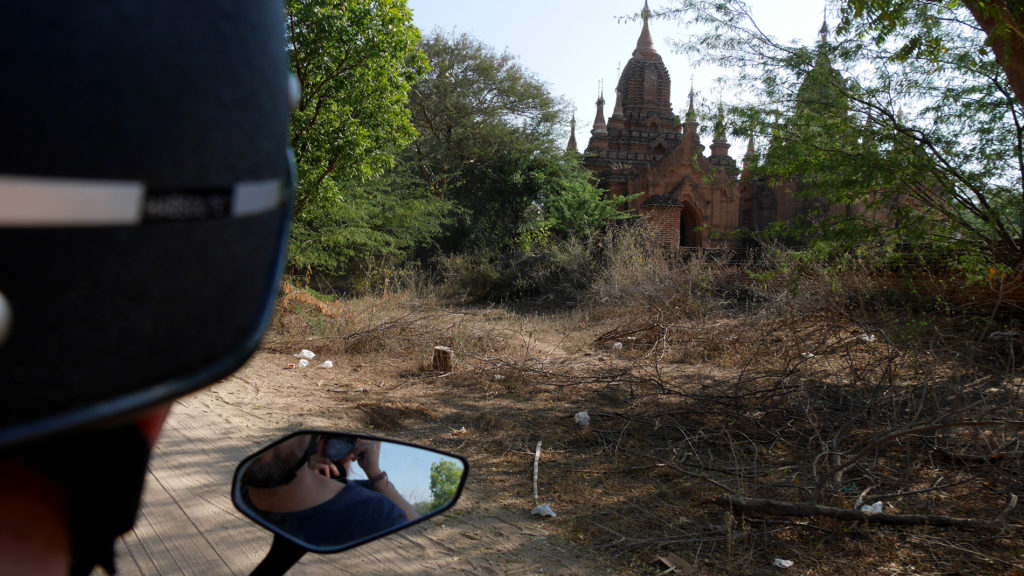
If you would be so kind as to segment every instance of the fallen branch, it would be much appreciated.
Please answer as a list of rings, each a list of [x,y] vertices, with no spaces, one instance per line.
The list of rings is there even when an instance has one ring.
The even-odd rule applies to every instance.
[[[755,513],[773,516],[801,517],[822,516],[848,521],[907,526],[914,525],[930,525],[940,527],[950,527],[992,529],[999,529],[1007,526],[1006,519],[1017,503],[1017,497],[1011,494],[1010,502],[995,520],[980,520],[929,514],[906,514],[870,513],[855,509],[838,508],[816,505],[812,503],[801,503],[749,498],[729,495],[722,495],[711,502],[717,505],[741,513]]]

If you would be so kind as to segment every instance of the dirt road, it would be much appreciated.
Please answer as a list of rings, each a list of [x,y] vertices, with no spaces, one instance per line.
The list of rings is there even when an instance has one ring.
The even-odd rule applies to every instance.
[[[247,366],[222,383],[176,403],[162,433],[150,465],[143,503],[134,530],[124,536],[117,549],[119,575],[249,574],[269,547],[272,535],[245,519],[231,504],[229,486],[236,463],[265,443],[298,428],[330,426],[311,405],[317,400],[302,401],[303,395],[272,393],[276,386],[290,385],[281,369],[282,356],[260,352]],[[337,555],[307,555],[289,574],[376,575],[456,574],[543,574],[568,576],[613,573],[596,558],[588,557],[549,536],[546,522],[530,517],[527,511],[506,509],[471,474],[465,494],[452,511],[395,535]]]

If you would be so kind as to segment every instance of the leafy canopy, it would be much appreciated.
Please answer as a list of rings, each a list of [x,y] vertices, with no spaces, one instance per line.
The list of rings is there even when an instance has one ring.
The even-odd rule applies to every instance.
[[[431,464],[429,489],[432,496],[432,509],[437,509],[451,502],[455,495],[462,476],[462,467],[452,461],[442,460]]]
[[[947,52],[942,43],[942,35],[935,33],[936,28],[919,26],[921,15],[930,13],[940,4],[934,1],[926,3],[904,0],[847,0],[840,3],[841,31],[854,30],[879,46],[891,41],[899,45],[898,54],[902,57],[912,56],[938,60]],[[1018,101],[1024,104],[1024,4],[1016,0],[949,0],[945,3],[950,10],[963,6],[968,10],[975,23],[963,19],[960,24],[976,28],[985,33],[987,46],[992,49],[995,60],[1003,69]]]
[[[496,53],[492,48],[468,36],[436,32],[425,39],[422,46],[432,70],[413,87],[409,103],[419,136],[402,157],[404,162],[427,183],[435,195],[455,204],[455,217],[447,226],[443,247],[450,252],[481,249],[502,252],[514,249],[517,238],[527,230],[536,228],[539,210],[553,209],[552,225],[561,230],[582,229],[612,215],[577,157],[565,154],[561,128],[568,116],[568,105],[551,95],[544,83],[526,71],[510,53]],[[595,210],[569,215],[570,209]]]
[[[1024,265],[1021,232],[1024,216],[1024,139],[1024,108],[1015,96],[1007,76],[969,10],[959,2],[859,2],[864,5],[898,7],[883,18],[858,16],[854,1],[833,3],[845,11],[841,36],[828,38],[813,48],[791,45],[764,34],[743,1],[678,0],[664,15],[696,25],[705,32],[679,45],[701,60],[731,70],[730,81],[755,97],[730,107],[742,132],[754,134],[766,145],[760,176],[779,183],[797,181],[803,194],[821,202],[819,234],[851,233],[860,241],[887,236],[902,242],[918,242],[927,249],[946,246],[963,253],[981,253],[984,266],[993,263],[1013,268]],[[866,205],[868,213],[830,208]],[[871,219],[872,210],[892,216]]]
[[[291,143],[295,153],[299,178],[289,262],[293,270],[316,270],[332,274],[351,274],[373,262],[394,257],[413,246],[426,241],[438,230],[437,216],[444,209],[418,187],[400,178],[381,181],[377,179],[394,165],[395,155],[416,136],[406,107],[409,88],[426,72],[426,61],[418,46],[421,37],[403,0],[290,0],[286,1],[289,59],[302,90],[302,100],[292,116]]]

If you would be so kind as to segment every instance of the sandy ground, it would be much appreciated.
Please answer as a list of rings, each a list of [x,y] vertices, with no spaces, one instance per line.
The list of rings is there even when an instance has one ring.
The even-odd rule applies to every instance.
[[[288,355],[262,351],[234,375],[219,384],[177,402],[157,444],[148,475],[143,504],[133,531],[125,535],[117,548],[118,574],[249,574],[268,549],[272,535],[245,518],[231,504],[229,486],[235,466],[245,456],[282,435],[304,427],[358,429],[360,423],[343,415],[352,413],[343,395],[358,395],[362,399],[382,384],[355,366],[339,366],[335,371],[287,370]],[[289,574],[528,574],[573,575],[614,573],[614,569],[593,554],[552,537],[550,522],[531,517],[526,509],[512,509],[479,478],[471,474],[464,495],[451,511],[394,535],[336,555],[307,555]],[[412,434],[425,439],[443,434],[443,428],[426,426]]]

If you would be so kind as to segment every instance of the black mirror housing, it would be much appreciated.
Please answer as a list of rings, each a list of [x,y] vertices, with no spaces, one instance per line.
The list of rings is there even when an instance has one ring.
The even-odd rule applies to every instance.
[[[336,553],[397,532],[443,512],[458,500],[468,476],[469,463],[460,456],[412,444],[360,434],[317,430],[303,430],[288,435],[247,457],[237,467],[232,485],[232,499],[237,509],[256,523],[305,550],[320,553]]]

